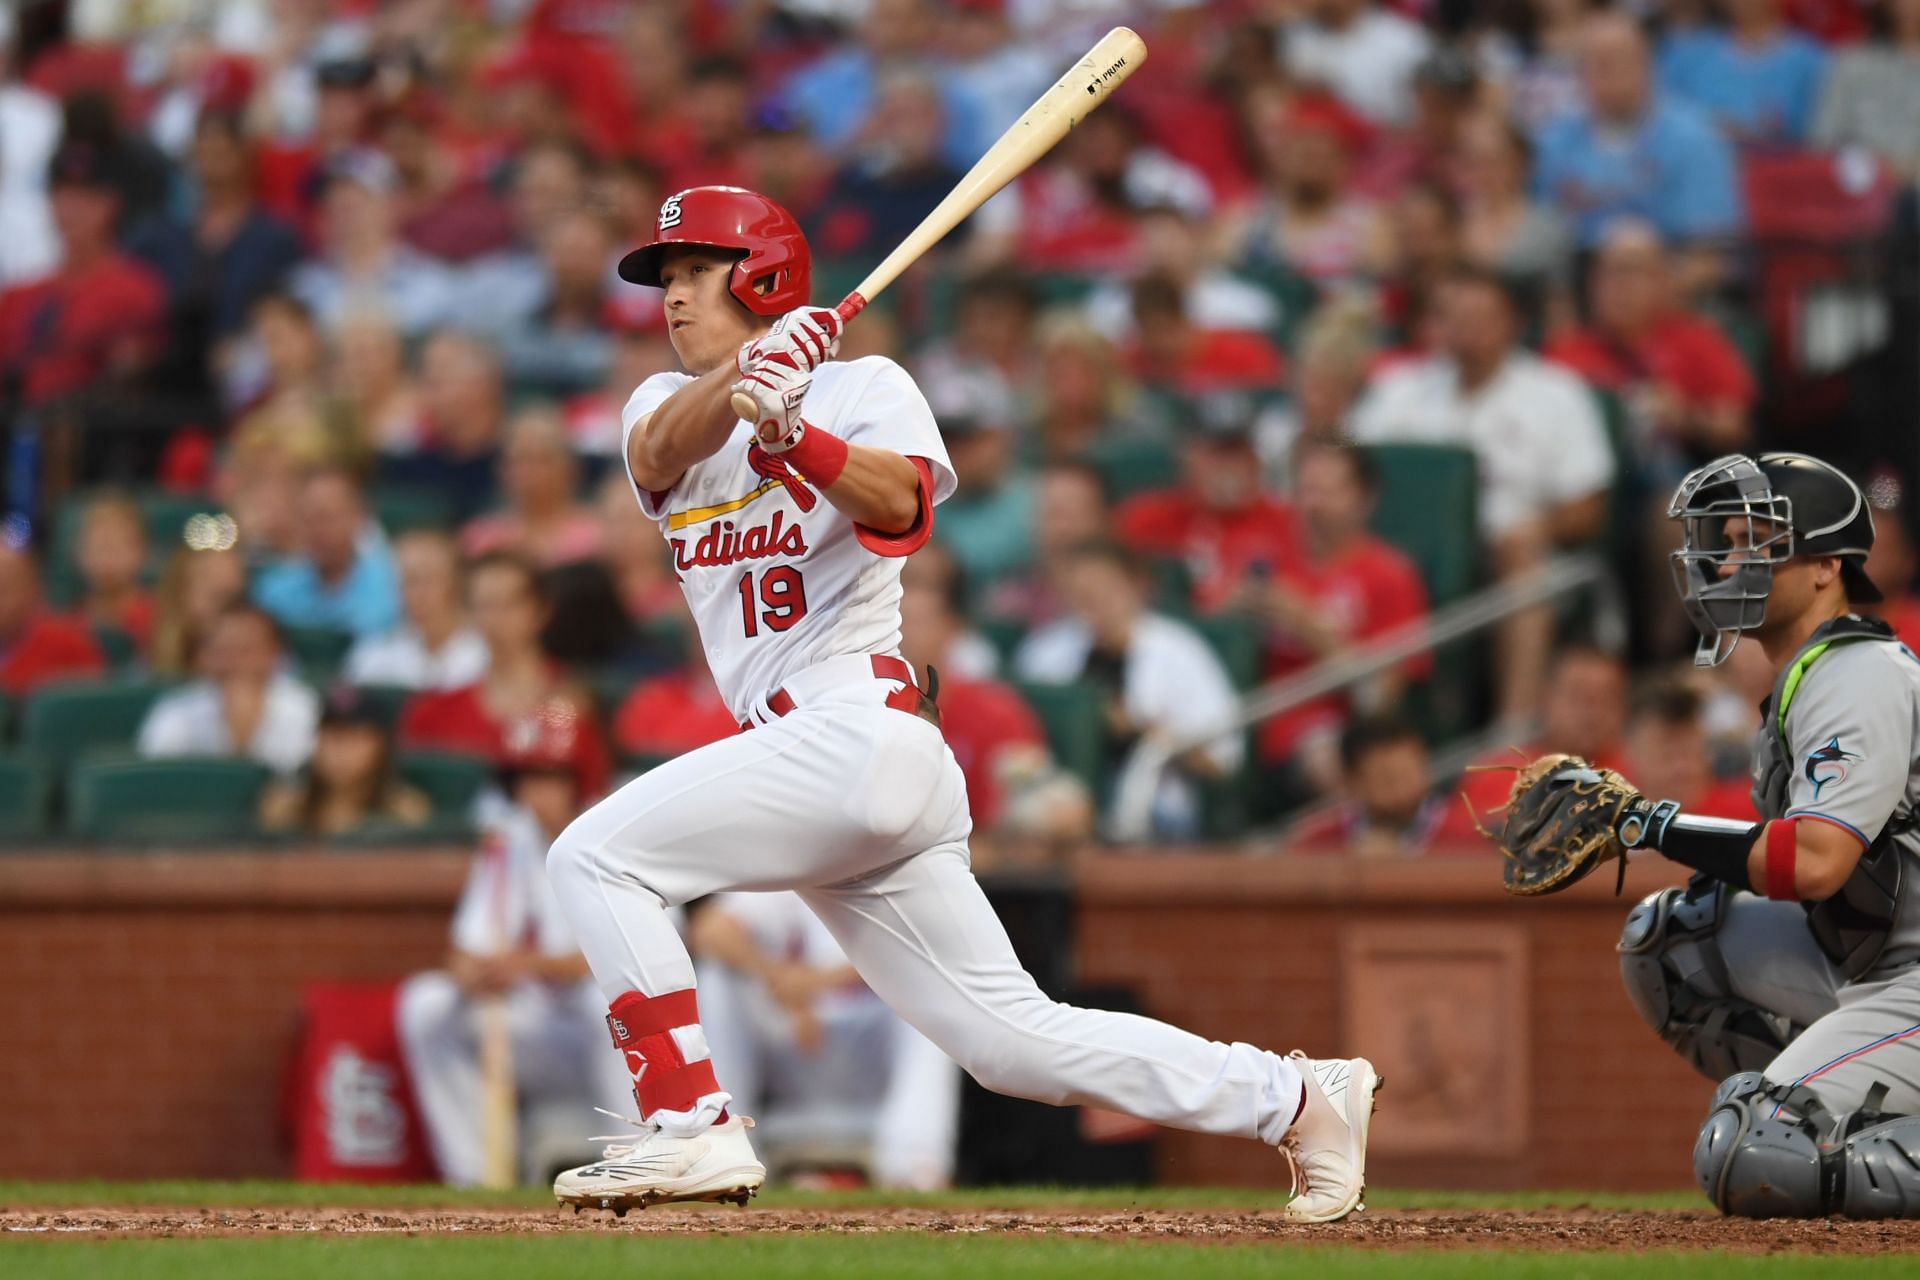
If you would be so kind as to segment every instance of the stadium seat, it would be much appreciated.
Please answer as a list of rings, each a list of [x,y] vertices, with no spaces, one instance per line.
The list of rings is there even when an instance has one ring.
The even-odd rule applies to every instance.
[[[325,627],[287,626],[281,629],[287,650],[299,666],[304,677],[311,684],[323,688],[332,682],[354,641],[352,633]]]
[[[1078,776],[1091,788],[1099,788],[1105,747],[1105,730],[1098,692],[1092,685],[1084,683],[1053,684],[1017,681],[1014,687],[1027,702],[1041,722],[1056,761],[1064,768]]]
[[[397,771],[405,781],[425,793],[431,801],[436,815],[447,815],[464,818],[471,810],[475,800],[494,781],[495,769],[493,763],[484,757],[454,752],[410,751],[400,755],[396,762]]]
[[[251,760],[232,758],[180,758],[145,760],[98,760],[80,763],[68,777],[68,833],[81,839],[159,843],[243,840],[257,836],[256,812],[261,792],[271,776],[267,767]]]
[[[0,842],[16,844],[44,837],[49,832],[52,794],[52,774],[41,761],[15,753],[0,755]]]
[[[182,495],[158,489],[142,489],[131,492],[131,497],[140,510],[150,547],[162,561],[181,543],[186,523],[195,514],[219,512],[219,504],[204,496]],[[93,490],[71,494],[62,501],[55,524],[51,563],[58,566],[70,566],[74,560],[82,520],[89,503],[107,491]]]
[[[1021,619],[989,617],[972,621],[972,629],[990,643],[1003,666],[1010,663],[1016,651],[1028,632],[1027,624]]]
[[[377,486],[369,494],[369,504],[377,520],[390,537],[416,529],[442,529],[454,523],[451,502],[442,494],[403,486]]]
[[[1201,634],[1225,667],[1236,688],[1242,691],[1250,689],[1259,682],[1262,640],[1259,623],[1255,619],[1239,614],[1219,614],[1194,619],[1192,624]]]
[[[124,630],[118,627],[98,625],[91,629],[92,636],[105,659],[110,670],[119,671],[136,663],[140,655],[134,638]]]
[[[1138,493],[1168,486],[1179,474],[1179,459],[1173,447],[1159,441],[1135,439],[1115,439],[1096,444],[1086,451],[1086,460],[1100,472],[1105,481],[1112,499],[1117,502]]]
[[[1412,559],[1420,571],[1433,605],[1445,604],[1468,593],[1475,587],[1479,572],[1478,497],[1477,463],[1472,450],[1455,446],[1389,443],[1372,446],[1369,451],[1378,469],[1380,484],[1378,502],[1372,522],[1373,531]]]
[[[407,702],[417,691],[408,686],[387,684],[361,684],[354,687],[356,693],[385,730],[391,731],[397,726],[401,712]]]
[[[63,682],[33,692],[27,699],[22,718],[20,744],[56,768],[63,768],[84,753],[102,748],[130,749],[151,706],[169,687],[168,682],[148,680]]]

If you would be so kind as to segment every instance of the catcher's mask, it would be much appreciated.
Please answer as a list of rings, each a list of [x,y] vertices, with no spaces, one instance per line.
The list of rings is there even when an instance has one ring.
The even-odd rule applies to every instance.
[[[1775,565],[1799,555],[1840,556],[1842,577],[1851,602],[1874,602],[1883,598],[1862,567],[1875,537],[1871,509],[1859,487],[1840,470],[1802,453],[1768,453],[1755,456],[1727,455],[1696,469],[1682,480],[1669,506],[1668,517],[1682,522],[1683,544],[1672,556],[1673,575],[1686,612],[1701,635],[1695,664],[1717,666],[1731,656],[1742,634],[1764,624]]]

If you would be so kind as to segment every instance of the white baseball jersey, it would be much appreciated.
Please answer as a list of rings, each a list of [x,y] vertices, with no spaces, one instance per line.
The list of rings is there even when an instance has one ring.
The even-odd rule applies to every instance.
[[[768,456],[753,449],[753,428],[742,420],[721,450],[691,466],[669,492],[652,493],[633,483],[641,508],[659,523],[671,547],[675,571],[695,618],[718,689],[735,717],[744,719],[755,700],[773,693],[794,674],[832,657],[861,653],[892,654],[898,652],[901,548],[887,535],[860,528],[798,476],[785,481],[751,465],[755,454],[766,468]],[[805,421],[849,442],[926,460],[933,475],[933,503],[943,502],[957,487],[952,467],[927,402],[905,370],[889,359],[877,356],[825,364],[815,371],[805,402]],[[644,381],[623,410],[623,445],[636,424],[694,377],[665,371]]]
[[[459,950],[489,956],[525,946],[551,956],[573,955],[578,949],[545,874],[545,858],[550,841],[530,812],[517,805],[489,803],[481,842],[470,864],[468,877],[452,921],[452,942]]]

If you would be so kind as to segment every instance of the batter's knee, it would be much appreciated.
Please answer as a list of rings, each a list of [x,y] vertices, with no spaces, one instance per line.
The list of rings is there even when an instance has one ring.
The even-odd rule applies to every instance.
[[[1763,1068],[1804,1028],[1735,995],[1717,937],[1725,918],[1727,890],[1719,884],[1700,878],[1687,887],[1661,890],[1641,901],[1628,916],[1618,947],[1626,992],[1641,1017],[1697,1070],[1714,1080]]]
[[[964,1026],[955,1028],[949,1043],[936,1043],[985,1089],[1008,1096],[1056,1104],[1066,1100],[1070,1090],[1050,1051],[1050,1042],[1039,1036],[1037,1027],[1056,1004],[1036,990],[1033,995],[980,1011]]]

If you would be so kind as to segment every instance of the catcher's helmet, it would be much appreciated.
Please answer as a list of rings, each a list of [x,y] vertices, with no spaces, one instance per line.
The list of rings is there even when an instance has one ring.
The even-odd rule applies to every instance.
[[[800,226],[786,209],[763,195],[737,187],[706,186],[687,189],[664,200],[659,213],[655,240],[625,255],[617,267],[621,277],[633,283],[659,287],[661,258],[668,245],[685,245],[741,252],[730,278],[729,289],[751,312],[772,317],[806,304],[810,288],[810,251]],[[756,288],[762,281],[771,281],[761,290]]]
[[[1803,453],[1778,452],[1755,455],[1727,455],[1693,471],[1680,483],[1667,515],[1683,522],[1683,546],[1671,557],[1675,580],[1688,615],[1702,635],[1695,662],[1715,666],[1731,655],[1741,633],[1764,624],[1774,564],[1799,556],[1838,556],[1850,602],[1877,602],[1883,597],[1863,568],[1875,536],[1871,508],[1859,486],[1837,468]]]

